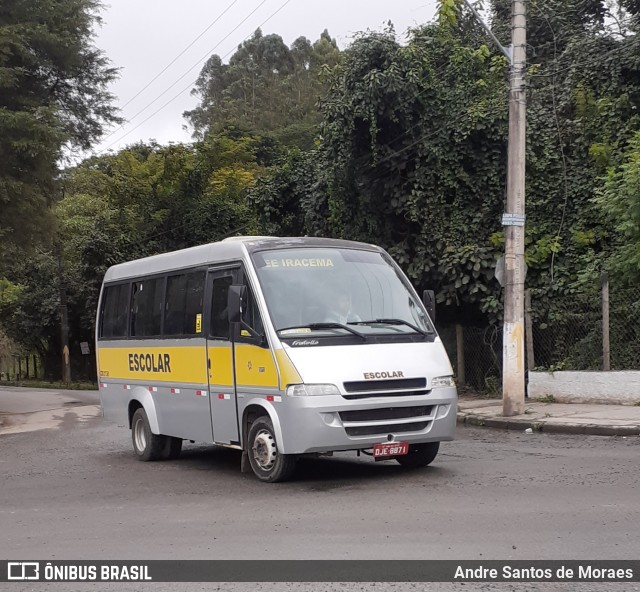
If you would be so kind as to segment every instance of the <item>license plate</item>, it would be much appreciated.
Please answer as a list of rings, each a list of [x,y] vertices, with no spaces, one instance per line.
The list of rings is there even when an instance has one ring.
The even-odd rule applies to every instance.
[[[376,459],[406,455],[409,451],[409,442],[387,442],[385,443],[375,444],[373,447],[373,457]]]

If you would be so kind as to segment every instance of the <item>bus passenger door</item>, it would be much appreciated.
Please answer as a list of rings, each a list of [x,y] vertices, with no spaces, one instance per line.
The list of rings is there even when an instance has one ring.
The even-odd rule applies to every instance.
[[[229,287],[238,281],[240,267],[228,267],[209,271],[207,278],[207,301],[210,305],[208,310],[207,349],[210,406],[212,421],[213,441],[217,443],[239,443],[236,393],[233,362],[233,344],[231,338],[227,307]]]
[[[234,347],[234,361],[236,392],[240,409],[244,409],[248,401],[255,399],[263,399],[270,402],[282,401],[279,395],[279,381],[274,357],[267,340],[261,313],[254,293],[246,277],[240,279],[240,284],[246,286],[245,298],[241,308],[241,318],[240,322],[232,324]]]

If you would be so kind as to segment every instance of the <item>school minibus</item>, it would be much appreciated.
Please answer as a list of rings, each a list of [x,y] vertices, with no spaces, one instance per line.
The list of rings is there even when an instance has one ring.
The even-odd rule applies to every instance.
[[[405,467],[424,467],[435,459],[441,441],[453,440],[456,421],[457,394],[448,357],[433,325],[433,293],[426,290],[422,301],[392,258],[378,246],[342,240],[315,238],[238,237],[113,266],[106,272],[98,305],[96,343],[101,401],[104,417],[130,427],[135,455],[145,461],[178,457],[184,439],[241,449],[241,468],[268,482],[282,481],[292,474],[297,458],[306,455],[330,455],[337,451],[358,451],[379,460],[394,459]]]

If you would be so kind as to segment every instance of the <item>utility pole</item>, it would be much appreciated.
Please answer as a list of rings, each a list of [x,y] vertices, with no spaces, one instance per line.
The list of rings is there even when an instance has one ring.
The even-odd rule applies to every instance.
[[[512,62],[510,76],[507,193],[506,211],[503,220],[506,241],[505,252],[505,290],[503,336],[503,416],[509,416],[524,414],[525,384],[524,343],[525,221],[525,171],[526,149],[526,99],[525,82],[526,60],[526,6],[524,0],[512,0]]]
[[[510,62],[509,117],[507,193],[506,209],[502,220],[506,242],[505,249],[503,347],[503,416],[524,414],[525,387],[524,298],[525,264],[524,260],[525,218],[525,171],[526,149],[526,96],[525,83],[526,61],[526,0],[512,0],[511,48],[503,47],[468,0],[463,0],[468,7]]]

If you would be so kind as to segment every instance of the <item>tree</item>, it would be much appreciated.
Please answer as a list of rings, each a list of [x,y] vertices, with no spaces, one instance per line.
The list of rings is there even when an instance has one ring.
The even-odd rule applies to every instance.
[[[12,0],[0,6],[0,205],[3,211],[0,219],[0,264],[6,267],[14,244],[23,247],[42,242],[50,221],[48,206],[55,200],[55,182],[63,147],[74,148],[87,148],[101,135],[105,125],[117,121],[107,86],[116,76],[116,70],[110,67],[106,58],[93,45],[93,27],[99,23],[98,11],[101,6],[94,0]]]
[[[492,54],[486,46],[469,47],[468,38],[477,38],[477,27],[465,20],[463,33],[444,25],[431,25],[415,30],[406,46],[397,44],[393,30],[360,36],[343,54],[341,63],[327,75],[328,91],[320,103],[322,115],[319,147],[305,159],[293,154],[280,167],[256,186],[253,198],[259,210],[259,218],[272,233],[280,221],[281,228],[298,230],[303,234],[319,234],[377,243],[388,249],[418,286],[437,288],[439,301],[455,306],[464,304],[470,314],[480,309],[495,313],[497,300],[492,280],[495,256],[490,237],[498,228],[504,192],[506,152],[506,82],[504,58]]]
[[[270,143],[259,137],[232,133],[228,135],[213,135],[195,146],[179,145],[163,146],[138,144],[116,153],[90,158],[77,167],[67,170],[62,180],[65,196],[53,206],[57,241],[63,246],[64,280],[67,289],[69,320],[69,340],[71,351],[79,351],[80,341],[93,341],[99,290],[106,270],[111,266],[129,260],[218,240],[238,232],[256,233],[254,216],[246,200],[246,194],[263,168],[262,161],[270,162],[273,157]],[[55,377],[59,369],[60,350],[58,308],[59,299],[57,262],[50,252],[37,250],[15,264],[12,280],[0,279],[0,322],[6,334],[26,351],[39,353],[44,363],[45,375]],[[87,370],[82,366],[74,368],[74,376]]]
[[[325,67],[331,67],[338,63],[340,52],[326,30],[315,44],[303,37],[297,38],[289,49],[280,36],[275,34],[263,35],[259,28],[253,36],[241,44],[226,65],[218,55],[211,56],[203,68],[192,93],[200,97],[200,103],[194,110],[185,112],[184,116],[194,128],[194,138],[203,139],[210,132],[216,133],[231,126],[261,134],[271,133],[286,144],[310,148],[318,119],[315,103],[323,87],[320,72]]]
[[[610,167],[604,179],[603,187],[595,201],[601,210],[615,228],[615,246],[608,261],[608,267],[630,283],[640,282],[640,132],[636,132],[625,152],[622,164]]]

